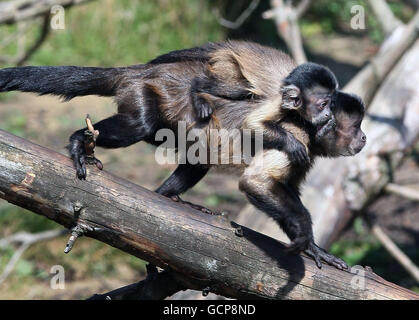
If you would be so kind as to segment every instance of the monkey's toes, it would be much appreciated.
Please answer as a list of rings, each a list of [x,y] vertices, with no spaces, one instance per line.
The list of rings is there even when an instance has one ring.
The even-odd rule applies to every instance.
[[[85,165],[84,164],[82,165],[78,165],[76,169],[76,172],[78,179],[82,180],[86,180],[87,172]]]
[[[343,260],[332,255],[323,249],[319,247],[313,242],[311,242],[308,248],[304,251],[306,254],[314,259],[318,268],[322,268],[321,260],[325,261],[328,264],[337,268],[337,269],[344,270],[348,269],[348,266]]]
[[[173,201],[181,203],[190,207],[197,210],[210,215],[225,215],[225,213],[223,212],[219,212],[213,211],[207,208],[190,202],[182,200],[179,196],[175,195],[176,196],[171,196],[171,198]]]

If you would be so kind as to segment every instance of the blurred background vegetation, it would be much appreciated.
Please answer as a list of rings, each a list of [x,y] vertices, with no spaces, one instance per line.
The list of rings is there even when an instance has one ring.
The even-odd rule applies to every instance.
[[[172,0],[98,0],[66,10],[65,30],[53,31],[41,47],[26,64],[31,65],[69,65],[118,66],[143,63],[165,52],[229,38],[248,39],[287,50],[278,36],[273,21],[261,19],[261,14],[269,8],[269,1],[261,1],[256,11],[236,30],[227,29],[218,24],[216,11],[226,19],[233,20],[247,7],[250,1]],[[144,262],[94,240],[85,238],[81,239],[69,255],[64,255],[63,251],[67,238],[63,237],[33,245],[22,257],[13,273],[0,287],[0,298],[85,298],[92,294],[140,280],[144,273]],[[309,60],[326,64],[337,74],[342,86],[361,68],[376,51],[384,36],[373,15],[366,12],[367,30],[355,31],[348,26],[351,16],[350,7],[357,3],[366,6],[367,1],[325,0],[316,0],[300,21],[305,47]],[[114,107],[111,100],[102,98],[84,98],[60,105],[57,99],[45,97],[35,99],[33,95],[11,93],[0,95],[0,128],[62,152],[69,135],[83,125],[83,118],[89,105],[89,113],[97,120],[113,113]],[[332,246],[332,252],[339,255],[352,265],[358,264],[374,266],[374,271],[386,279],[419,292],[414,282],[369,233],[361,219],[357,219],[341,240]],[[100,152],[100,158],[104,161],[106,169],[153,190],[174,168],[155,165],[151,147],[142,144],[130,148],[124,153],[117,150]],[[186,199],[207,205],[236,212],[247,202],[237,191],[234,181],[226,181],[223,177],[212,175],[187,194]],[[0,200],[0,238],[20,231],[37,232],[58,227],[55,223]],[[57,264],[65,266],[67,291],[57,292],[49,288],[50,267]],[[396,240],[415,263],[419,264],[418,237],[416,233],[413,238]],[[391,8],[398,18],[406,23],[416,11],[403,1],[390,1]],[[0,274],[14,252],[14,246],[0,251]],[[406,202],[398,201],[399,209],[408,215],[418,207]],[[16,30],[16,25],[0,27],[0,38],[5,37]],[[1,53],[12,54],[17,50],[16,42],[2,49]],[[25,33],[28,39],[35,38],[40,28],[32,28]],[[392,210],[387,204],[382,207]]]

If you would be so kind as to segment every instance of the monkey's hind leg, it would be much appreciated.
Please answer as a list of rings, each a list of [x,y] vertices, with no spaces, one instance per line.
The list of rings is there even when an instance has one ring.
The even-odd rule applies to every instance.
[[[176,169],[163,183],[160,187],[156,189],[156,192],[170,198],[174,201],[184,204],[192,208],[203,212],[208,214],[215,215],[221,215],[222,213],[215,212],[205,207],[182,200],[179,195],[185,192],[196,184],[205,176],[209,169],[208,167],[199,165],[184,164],[180,164]]]

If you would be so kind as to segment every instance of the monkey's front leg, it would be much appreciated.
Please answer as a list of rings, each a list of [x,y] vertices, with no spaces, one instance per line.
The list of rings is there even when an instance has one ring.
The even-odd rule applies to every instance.
[[[296,163],[303,165],[309,163],[310,159],[307,152],[306,148],[303,143],[296,139],[293,134],[281,127],[281,125],[273,121],[264,121],[263,124],[264,130],[263,141],[264,145],[264,149],[269,149],[274,148],[278,150],[286,152],[289,156],[291,162]]]
[[[312,230],[312,226],[310,214],[301,202],[297,191],[285,183],[280,182],[281,174],[286,174],[286,171],[282,171],[275,168],[265,158],[262,172],[258,173],[249,174],[250,170],[246,170],[245,174],[241,178],[239,184],[240,189],[255,207],[271,216],[281,227],[291,240],[288,250],[297,253],[303,251],[315,260],[317,267],[322,268],[321,260],[339,269],[347,269],[346,263],[342,260],[328,253],[315,244]]]

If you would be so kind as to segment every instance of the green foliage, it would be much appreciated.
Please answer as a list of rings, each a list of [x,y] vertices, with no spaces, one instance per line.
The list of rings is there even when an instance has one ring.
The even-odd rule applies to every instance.
[[[27,119],[25,115],[24,114],[16,110],[12,112],[7,112],[2,118],[0,121],[0,129],[7,131],[19,136],[23,136],[24,135],[27,123]]]
[[[64,30],[52,30],[47,40],[31,59],[30,64],[49,65],[71,64],[78,65],[97,65],[104,66],[127,65],[143,63],[162,53],[177,49],[199,45],[207,41],[213,41],[220,40],[223,36],[221,29],[207,6],[207,2],[191,0],[160,0],[154,1],[107,0],[103,1],[94,1],[88,4],[72,8],[66,11]],[[40,28],[32,28],[28,35],[28,39],[34,39]],[[6,35],[16,29],[9,27],[5,30],[2,26],[0,30],[0,35]],[[16,51],[15,45],[10,45],[6,52],[10,54]]]
[[[15,206],[9,205],[0,206],[0,224],[2,227],[0,230],[0,237],[5,235],[1,231],[8,229],[17,231],[38,232],[49,230],[58,226],[55,222],[44,217],[33,213],[21,208]]]

